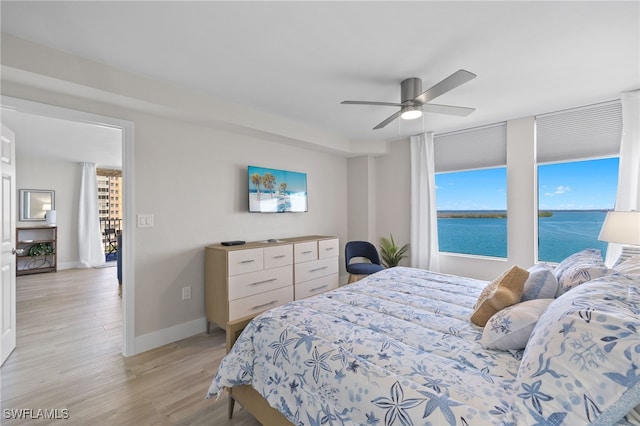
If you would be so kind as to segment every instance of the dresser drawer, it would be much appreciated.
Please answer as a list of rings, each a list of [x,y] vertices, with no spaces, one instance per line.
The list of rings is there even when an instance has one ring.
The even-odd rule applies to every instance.
[[[328,291],[337,288],[339,283],[339,278],[338,274],[333,274],[327,276],[307,281],[296,285],[295,288],[295,299],[298,300]]]
[[[229,321],[233,321],[245,317],[252,315],[256,315],[264,311],[289,302],[293,300],[293,286],[288,286],[282,288],[240,299],[234,300],[229,302]]]
[[[294,244],[294,251],[295,263],[306,262],[318,259],[318,245],[317,241],[310,241],[308,242],[303,242]]]
[[[228,296],[229,300],[234,300],[257,294],[262,293],[285,286],[291,286],[293,282],[292,271],[291,266],[282,266],[282,267],[259,271],[238,275],[228,277]]]
[[[317,260],[312,262],[298,263],[295,264],[295,284],[326,276],[338,273],[338,263],[335,258],[328,258]]]
[[[330,239],[326,240],[318,240],[318,258],[323,259],[321,258],[338,257],[339,255],[339,244],[338,239]]]
[[[281,245],[266,247],[264,249],[264,268],[266,269],[293,264],[293,247],[290,243],[285,245]]]
[[[228,252],[228,274],[229,276],[262,270],[264,265],[263,252],[263,248],[254,248],[256,249],[237,250]]]

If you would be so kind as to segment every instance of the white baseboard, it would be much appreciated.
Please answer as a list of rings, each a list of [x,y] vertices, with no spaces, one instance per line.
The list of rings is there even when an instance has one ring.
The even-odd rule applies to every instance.
[[[192,336],[206,331],[206,318],[203,317],[198,319],[167,328],[142,335],[135,338],[134,351],[134,355]]]
[[[76,269],[81,268],[85,268],[87,267],[80,262],[78,261],[74,261],[72,262],[61,262],[57,264],[57,270]]]

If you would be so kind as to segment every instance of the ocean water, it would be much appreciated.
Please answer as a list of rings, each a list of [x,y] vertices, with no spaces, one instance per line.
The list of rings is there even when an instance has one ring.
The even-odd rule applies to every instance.
[[[538,218],[539,256],[539,261],[559,262],[568,256],[586,248],[595,248],[600,250],[605,257],[607,244],[597,239],[603,222],[606,215],[605,211],[589,211],[553,211],[552,217],[542,217]],[[507,257],[507,219],[494,218],[438,218],[439,247],[441,251],[485,256],[502,257]],[[484,211],[481,213],[505,213],[490,211]]]

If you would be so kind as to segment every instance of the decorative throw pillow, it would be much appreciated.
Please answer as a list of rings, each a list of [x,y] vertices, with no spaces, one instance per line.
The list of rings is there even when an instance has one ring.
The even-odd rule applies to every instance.
[[[529,300],[538,299],[555,298],[558,287],[558,282],[556,277],[554,274],[554,268],[550,265],[542,263],[533,266],[528,269],[529,273],[529,276],[524,284],[522,299],[523,302]]]
[[[618,258],[612,269],[615,269],[621,264],[627,260],[635,256],[640,256],[640,246],[624,245]]]
[[[566,258],[556,267],[554,273],[558,281],[558,289],[556,295],[558,297],[575,287],[586,282],[596,278],[602,277],[610,272],[606,266],[602,257],[600,250],[594,249],[585,249]]]
[[[637,281],[632,277],[619,274],[612,274],[583,284],[553,301],[544,312],[534,328],[524,352],[514,385],[514,402],[504,423],[525,424],[558,424],[575,425],[598,424],[605,425],[628,424],[635,414],[632,410],[640,404],[639,353],[640,341],[638,309],[640,298]]]
[[[529,272],[517,266],[513,266],[502,274],[482,290],[470,319],[473,324],[484,327],[488,320],[492,316],[497,312],[520,301],[522,297],[523,287],[524,283],[528,276]]]
[[[640,255],[636,255],[631,257],[624,261],[619,264],[616,264],[613,269],[617,272],[627,275],[634,274],[640,274]]]
[[[488,349],[511,350],[519,350],[525,348],[531,333],[539,318],[550,303],[556,299],[551,298],[524,301],[506,308],[498,312],[489,319],[483,331],[482,337],[480,342],[484,348]]]

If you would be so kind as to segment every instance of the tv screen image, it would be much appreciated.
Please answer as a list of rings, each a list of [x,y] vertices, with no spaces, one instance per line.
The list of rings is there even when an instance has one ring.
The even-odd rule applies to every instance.
[[[255,166],[248,166],[249,206],[249,212],[307,212],[307,180],[306,173],[295,172]]]

